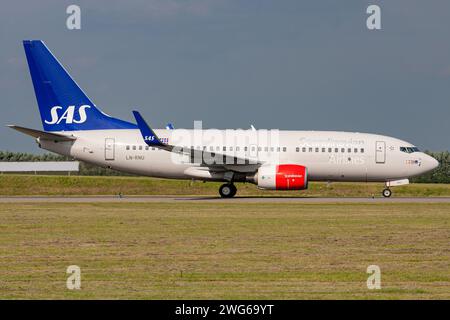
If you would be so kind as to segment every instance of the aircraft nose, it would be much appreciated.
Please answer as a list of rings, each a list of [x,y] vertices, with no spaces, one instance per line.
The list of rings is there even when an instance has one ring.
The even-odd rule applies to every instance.
[[[428,155],[426,155],[425,162],[426,162],[426,166],[427,170],[432,170],[438,167],[439,166],[439,162],[434,158]]]
[[[439,165],[439,164],[438,160],[434,159],[436,158],[430,157],[431,159],[432,165],[431,163],[432,169],[433,169],[437,168]]]

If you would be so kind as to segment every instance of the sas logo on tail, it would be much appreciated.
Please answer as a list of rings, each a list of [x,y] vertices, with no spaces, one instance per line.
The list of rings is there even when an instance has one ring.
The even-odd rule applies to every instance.
[[[60,124],[63,120],[65,124],[73,124],[71,123],[79,124],[83,123],[87,120],[86,109],[91,108],[91,106],[87,105],[82,105],[77,109],[78,114],[75,118],[75,106],[69,106],[60,116],[59,113],[64,109],[60,106],[56,106],[52,107],[50,111],[51,117],[51,121],[44,120],[46,124]]]

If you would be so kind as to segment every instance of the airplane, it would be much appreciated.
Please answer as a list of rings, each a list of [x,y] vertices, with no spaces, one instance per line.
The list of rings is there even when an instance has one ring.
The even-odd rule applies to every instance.
[[[93,103],[41,40],[25,40],[23,43],[44,130],[38,130],[15,125],[9,125],[13,129],[34,137],[40,148],[92,164],[134,174],[161,178],[224,182],[219,189],[220,197],[230,198],[236,195],[236,183],[245,182],[254,183],[259,189],[280,190],[306,190],[310,181],[384,182],[385,187],[382,191],[382,196],[391,197],[391,187],[409,184],[409,178],[435,169],[439,164],[434,158],[422,152],[412,144],[396,138],[376,134],[332,131],[297,131],[250,129],[246,130],[180,129],[152,129],[137,110],[133,112],[136,123],[114,118],[104,113]]]

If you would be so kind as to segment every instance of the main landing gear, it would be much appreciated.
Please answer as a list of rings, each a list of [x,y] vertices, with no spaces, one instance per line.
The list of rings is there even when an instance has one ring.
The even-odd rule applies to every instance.
[[[227,184],[223,184],[219,189],[219,193],[222,198],[230,198],[234,197],[237,191],[237,189],[234,184],[230,183],[225,183]]]
[[[388,198],[391,196],[392,192],[389,188],[385,188],[382,192],[383,197]]]

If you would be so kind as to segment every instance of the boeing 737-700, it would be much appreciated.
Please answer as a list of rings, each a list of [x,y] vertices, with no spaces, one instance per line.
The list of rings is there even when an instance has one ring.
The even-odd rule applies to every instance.
[[[385,187],[381,194],[388,198],[391,194],[390,187],[409,183],[408,178],[430,171],[438,166],[438,161],[421,151],[411,143],[383,135],[351,132],[321,131],[244,130],[217,130],[196,128],[191,130],[167,128],[154,130],[148,125],[139,112],[133,111],[136,123],[121,120],[105,114],[92,102],[48,49],[41,40],[27,40],[23,43],[44,130],[37,130],[14,125],[10,127],[33,137],[41,148],[92,164],[138,175],[175,179],[193,179],[203,181],[220,181],[225,183],[218,189],[221,197],[233,197],[236,193],[235,182],[250,182],[262,189],[285,190],[306,190],[309,181],[332,181],[385,182]]]

